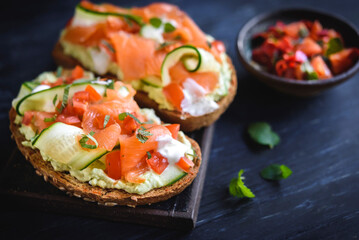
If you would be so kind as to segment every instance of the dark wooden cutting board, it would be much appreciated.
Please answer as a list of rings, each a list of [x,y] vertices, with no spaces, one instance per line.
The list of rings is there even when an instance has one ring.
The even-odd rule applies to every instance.
[[[155,226],[182,229],[189,229],[194,228],[196,222],[209,155],[214,129],[213,125],[209,127],[191,134],[189,136],[195,139],[200,145],[202,152],[202,163],[198,175],[192,184],[180,194],[166,201],[146,206],[139,206],[135,208],[120,206],[108,207],[89,202],[73,197],[67,195],[50,184],[44,181],[42,177],[37,176],[31,164],[27,162],[17,148],[14,149],[10,157],[1,171],[0,184],[0,194],[2,199],[6,201],[7,206],[17,208],[30,208],[42,211],[76,215],[107,219],[109,220],[143,224]]]

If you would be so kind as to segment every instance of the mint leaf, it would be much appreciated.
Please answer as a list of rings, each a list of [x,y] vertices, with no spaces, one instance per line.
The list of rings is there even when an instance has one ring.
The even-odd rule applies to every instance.
[[[273,164],[272,164],[267,167],[261,170],[260,174],[262,178],[266,179],[267,180],[279,180],[288,178],[292,173],[292,170],[286,166],[285,165]]]
[[[332,54],[340,51],[344,49],[343,44],[340,38],[331,38],[329,41],[327,50],[325,55],[328,56]]]
[[[79,141],[79,142],[81,146],[81,147],[89,149],[96,149],[98,147],[98,143],[94,137],[92,136],[95,134],[92,130],[88,135],[83,135],[83,136]],[[96,145],[87,144],[87,142],[90,138],[95,144]]]
[[[128,112],[124,112],[118,115],[119,119],[119,120],[123,121],[127,116],[129,116],[134,119],[137,123],[142,124],[143,124],[140,120],[130,113]]]
[[[243,181],[244,177],[242,177],[242,175],[244,171],[245,170],[241,169],[238,174],[238,178],[233,178],[230,183],[229,186],[229,191],[231,195],[237,197],[242,198],[246,197],[247,198],[254,198],[255,196],[248,187],[245,186]]]
[[[161,26],[162,22],[163,21],[159,18],[153,17],[155,18],[151,18],[149,21],[152,26],[156,28],[159,28]]]
[[[277,145],[278,145],[280,141],[280,137],[276,133],[272,131],[271,127],[268,123],[264,122],[254,122],[256,123],[251,123],[248,128],[248,132],[251,138],[256,142],[262,145],[266,145],[272,148]]]
[[[53,101],[53,106],[56,106],[56,102],[57,102],[58,95],[56,93],[55,98],[54,96],[52,103]]]
[[[44,122],[54,122],[56,120],[57,116],[56,113],[53,117],[49,118],[44,118]]]
[[[60,66],[57,68],[56,75],[57,78],[61,76],[63,71],[63,68]]]
[[[147,151],[146,154],[147,152],[147,158],[149,159],[153,158],[152,157],[151,153]]]
[[[308,61],[304,62],[303,62],[300,67],[301,71],[306,74],[306,79],[309,80],[315,80],[319,79],[317,74],[314,70],[310,62]]]
[[[176,28],[170,23],[166,22],[168,23],[165,23],[164,28],[164,32],[167,33],[173,32]]]
[[[58,109],[58,110],[60,114],[67,105],[68,103],[69,92],[71,85],[72,84],[70,84],[66,86],[64,90],[63,99],[60,109]]]
[[[309,33],[307,28],[305,27],[301,27],[299,30],[298,35],[302,38],[303,38],[307,37]]]
[[[141,143],[145,143],[148,140],[148,136],[150,136],[154,135],[150,132],[146,131],[146,130],[142,125],[138,130],[136,136],[136,137]]]

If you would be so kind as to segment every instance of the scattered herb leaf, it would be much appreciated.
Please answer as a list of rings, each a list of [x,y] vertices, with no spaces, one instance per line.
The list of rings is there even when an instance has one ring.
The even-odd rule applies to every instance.
[[[79,142],[81,146],[81,147],[89,149],[96,149],[98,147],[98,143],[95,138],[93,138],[94,133],[92,130],[89,134],[85,135],[83,135],[83,136],[79,141]],[[95,144],[96,145],[87,144],[87,142],[90,138]]]
[[[264,122],[256,122],[249,125],[248,132],[251,138],[256,142],[260,144],[270,146],[268,147],[272,148],[277,145],[280,141],[280,137],[273,131],[272,131],[271,127],[268,123]]]
[[[56,75],[57,78],[61,76],[62,74],[63,68],[60,66],[57,68]]]
[[[142,127],[138,129],[136,136],[136,137],[141,143],[145,143],[148,140],[148,136],[151,136],[154,135],[150,132],[146,131],[146,130],[142,125]]]
[[[292,170],[286,166],[285,165],[273,164],[272,164],[267,167],[261,170],[260,174],[262,178],[266,179],[267,180],[279,180],[288,178],[292,173]]]
[[[230,183],[229,187],[229,191],[231,195],[236,197],[243,198],[245,197],[250,198],[254,198],[255,196],[248,187],[246,187],[243,181],[244,177],[242,177],[242,175],[244,171],[245,170],[241,169],[238,174],[238,178],[233,178]]]
[[[207,41],[207,44],[209,48],[212,48],[212,43],[209,41]]]
[[[104,119],[104,123],[103,128],[105,128],[108,123],[110,119],[110,115],[106,115]]]
[[[147,151],[147,158],[149,159],[153,158],[152,157],[151,153]]]
[[[153,27],[158,28],[161,26],[162,22],[163,21],[159,18],[153,17],[155,18],[151,18],[149,22],[150,22],[150,23]]]
[[[302,72],[306,74],[306,79],[309,80],[319,80],[318,75],[314,70],[312,66],[309,61],[306,61],[302,63],[300,67]]]
[[[174,41],[167,41],[169,42],[164,42],[160,44],[160,46],[156,49],[157,51],[162,49],[166,47],[175,43]]]
[[[176,28],[170,23],[166,22],[168,23],[165,23],[164,28],[164,32],[167,33],[173,32]]]
[[[335,53],[340,51],[344,49],[343,44],[340,38],[331,38],[330,41],[329,39],[328,48],[325,55],[328,56]]]

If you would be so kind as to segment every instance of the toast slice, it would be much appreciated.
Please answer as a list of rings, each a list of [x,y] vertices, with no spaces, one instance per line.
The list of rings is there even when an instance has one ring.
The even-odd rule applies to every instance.
[[[233,100],[236,94],[237,88],[237,81],[236,72],[232,62],[230,58],[227,58],[228,61],[231,67],[232,72],[231,81],[231,85],[227,95],[217,102],[219,108],[212,112],[201,116],[192,116],[189,114],[182,115],[184,114],[180,112],[175,110],[160,109],[158,104],[153,99],[149,98],[147,93],[142,91],[137,91],[135,98],[136,101],[139,105],[141,107],[151,108],[155,110],[157,115],[165,122],[175,123],[179,123],[181,126],[181,130],[188,132],[196,130],[206,126],[208,126],[215,122],[228,107]],[[70,56],[64,54],[63,48],[59,42],[57,42],[53,50],[52,55],[54,59],[56,64],[62,66],[66,68],[73,68],[77,65],[84,67],[79,61]],[[115,76],[107,75],[104,77],[116,78]]]
[[[44,180],[70,195],[92,202],[107,206],[124,205],[133,207],[137,205],[143,205],[150,204],[166,200],[178,194],[191,184],[198,172],[201,162],[201,153],[200,148],[196,141],[188,137],[187,137],[196,153],[198,155],[194,160],[195,165],[188,174],[173,184],[172,185],[154,189],[142,195],[128,193],[123,190],[113,189],[106,189],[94,186],[92,186],[88,183],[81,182],[68,173],[55,171],[50,163],[50,162],[43,160],[39,150],[23,146],[22,142],[26,140],[19,130],[19,126],[14,123],[16,115],[16,111],[12,108],[9,113],[10,123],[10,129],[12,133],[12,137],[16,142],[18,147],[27,160],[32,164],[39,176],[43,176]]]

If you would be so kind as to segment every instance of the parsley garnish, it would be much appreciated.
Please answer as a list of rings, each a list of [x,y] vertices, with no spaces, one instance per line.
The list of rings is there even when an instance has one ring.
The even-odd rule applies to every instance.
[[[79,142],[81,146],[81,147],[89,149],[96,149],[98,146],[98,144],[95,138],[93,138],[93,135],[96,134],[92,131],[87,135],[83,135],[83,136],[79,141]],[[87,142],[90,138],[95,144],[96,145],[87,144]]]
[[[261,170],[260,174],[262,178],[266,179],[267,180],[279,180],[288,178],[292,173],[292,170],[286,166],[285,165],[273,164],[272,164],[267,167]]]
[[[343,44],[340,38],[331,38],[330,41],[329,39],[328,48],[325,55],[328,56],[335,53],[340,51],[344,49]]]
[[[151,153],[147,151],[146,154],[147,152],[147,158],[149,159],[153,158],[152,157]]]
[[[243,198],[245,197],[250,198],[254,198],[255,196],[248,187],[245,186],[243,181],[244,177],[242,177],[243,171],[244,173],[243,169],[241,169],[238,174],[238,178],[233,178],[230,183],[229,187],[229,191],[231,195],[236,197]]]
[[[249,125],[248,132],[251,138],[256,142],[260,144],[270,146],[268,147],[272,148],[278,144],[279,144],[280,140],[280,138],[277,133],[273,132],[269,124],[265,122],[256,122]]]
[[[163,21],[159,18],[153,17],[155,18],[151,18],[149,21],[152,26],[156,28],[159,28],[161,26],[162,22]]]
[[[150,136],[154,135],[150,132],[146,131],[146,130],[142,125],[138,130],[136,136],[136,137],[141,143],[145,143],[148,140],[148,136]]]
[[[54,106],[56,106],[56,104],[58,96],[57,93],[53,99],[53,101],[52,101]]]
[[[168,23],[165,23],[164,28],[164,32],[167,33],[173,32],[176,28],[170,23],[166,22]]]
[[[63,69],[60,65],[57,69],[56,73],[56,77],[60,77],[62,73]]]
[[[110,115],[106,115],[104,119],[104,123],[103,128],[105,128],[108,123],[110,119]]]

